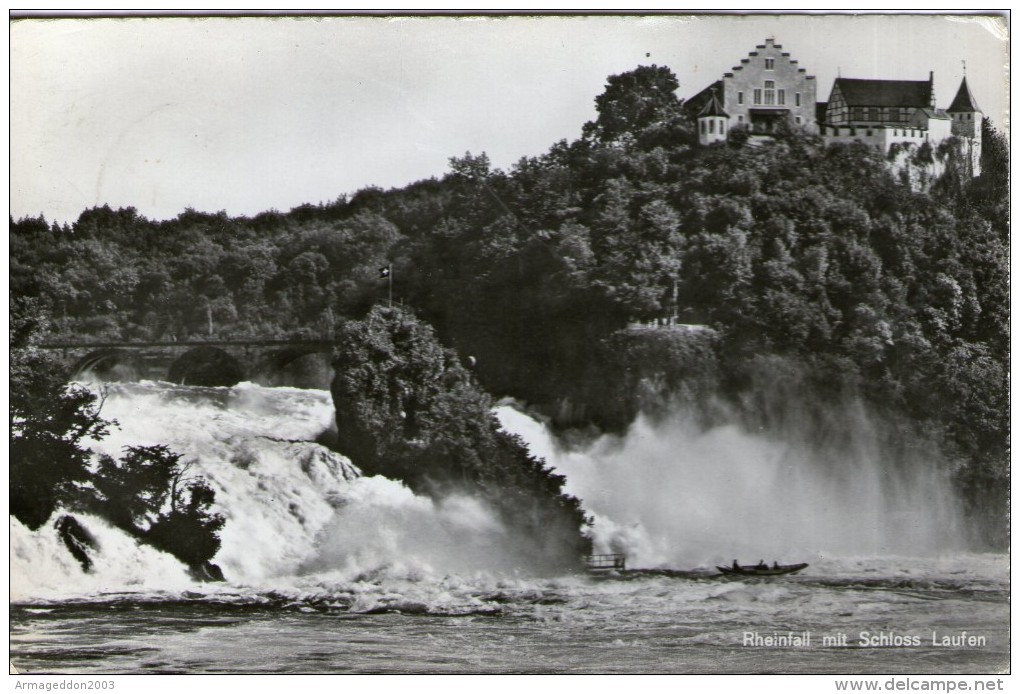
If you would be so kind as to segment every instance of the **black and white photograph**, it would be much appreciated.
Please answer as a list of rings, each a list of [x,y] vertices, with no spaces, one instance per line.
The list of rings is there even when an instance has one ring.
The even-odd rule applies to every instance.
[[[1009,12],[982,13],[676,13],[10,14],[9,403],[9,657],[13,688],[128,689],[186,674],[277,675],[744,675],[728,685],[758,687],[766,675],[802,675],[781,691],[1003,691],[1010,667]]]

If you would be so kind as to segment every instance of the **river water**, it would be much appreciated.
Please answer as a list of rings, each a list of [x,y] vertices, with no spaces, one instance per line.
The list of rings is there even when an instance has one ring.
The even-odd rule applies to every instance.
[[[264,672],[595,672],[984,673],[1008,669],[1009,566],[1005,555],[969,553],[962,541],[950,494],[939,476],[906,465],[897,476],[881,474],[868,446],[857,446],[837,467],[775,440],[729,428],[701,432],[681,419],[659,424],[640,422],[624,438],[603,438],[563,452],[539,422],[506,405],[497,411],[501,421],[560,470],[594,516],[593,536],[598,550],[626,552],[630,571],[600,575],[556,575],[506,562],[509,538],[489,511],[470,498],[424,499],[392,480],[369,476],[314,441],[332,424],[329,392],[252,386],[210,389],[144,383],[110,385],[103,412],[120,426],[95,448],[113,453],[130,444],[167,443],[187,457],[217,491],[217,509],[227,517],[217,561],[229,580],[222,584],[195,584],[174,558],[138,545],[97,517],[75,514],[99,544],[92,573],[85,574],[63,547],[50,524],[33,533],[11,520],[11,660],[20,671],[56,673]],[[810,562],[800,576],[734,579],[719,577],[713,566],[734,558]]]

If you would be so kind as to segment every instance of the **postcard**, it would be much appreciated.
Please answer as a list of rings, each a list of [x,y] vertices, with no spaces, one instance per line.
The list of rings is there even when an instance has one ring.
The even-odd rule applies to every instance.
[[[952,674],[955,688],[1000,688],[1009,663],[1009,18],[994,14],[470,14],[112,15],[13,17],[11,21],[10,396],[10,663],[26,688],[37,674],[68,676],[71,688],[109,688],[123,674],[821,674],[841,688],[930,689]]]

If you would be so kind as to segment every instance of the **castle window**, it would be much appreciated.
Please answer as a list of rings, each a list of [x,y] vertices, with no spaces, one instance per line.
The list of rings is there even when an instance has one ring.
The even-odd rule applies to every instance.
[[[709,132],[710,134],[714,134],[715,130],[715,122],[714,120],[710,120],[708,121],[709,125]]]
[[[765,105],[775,105],[775,82],[772,80],[765,80],[764,85]]]
[[[799,92],[795,94],[795,105],[798,107],[802,106],[801,105],[801,92],[800,94]]]
[[[760,105],[762,102],[762,89],[753,89],[753,103],[756,105]]]
[[[773,70],[774,68],[774,59],[772,58],[765,58],[765,69],[768,70]]]
[[[797,122],[795,123],[799,125],[802,123],[802,119],[800,116],[796,116],[795,121]]]
[[[737,93],[737,103],[742,105],[744,102],[744,95],[742,91],[741,91]]]
[[[870,137],[873,135],[873,131],[869,129],[869,130],[866,131],[866,136]]]
[[[725,134],[726,130],[726,122],[724,121],[720,121],[720,134]]]
[[[856,129],[853,127],[852,127],[848,130],[850,130],[850,136],[856,136]]]
[[[780,88],[777,92],[778,102],[777,100],[778,105],[785,105],[785,90]]]
[[[738,123],[742,123],[744,122],[744,118],[743,115],[738,115]]]

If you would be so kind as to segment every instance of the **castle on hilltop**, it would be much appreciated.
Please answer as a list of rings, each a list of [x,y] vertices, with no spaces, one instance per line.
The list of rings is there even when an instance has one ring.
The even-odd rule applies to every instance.
[[[934,74],[930,72],[927,80],[918,81],[836,78],[826,102],[817,101],[817,81],[770,38],[715,82],[685,102],[684,109],[697,120],[699,142],[704,145],[726,140],[728,133],[735,127],[745,128],[752,138],[768,137],[784,123],[820,135],[828,142],[863,142],[887,153],[895,146],[902,148],[919,147],[926,143],[933,147],[954,136],[960,139],[971,175],[979,176],[982,139],[982,114],[964,76],[956,96],[945,111],[937,106],[934,91]]]

